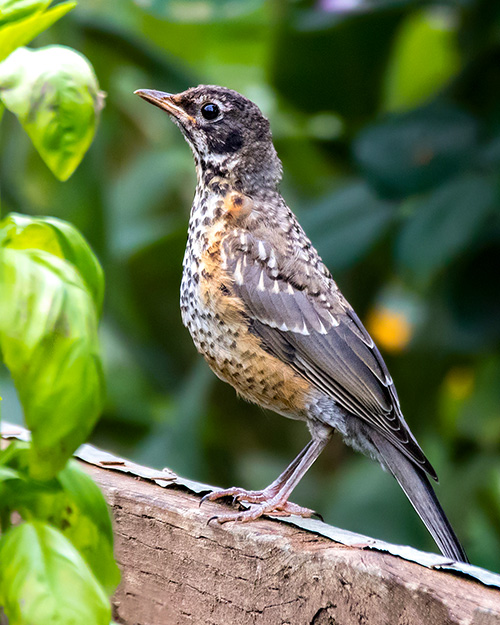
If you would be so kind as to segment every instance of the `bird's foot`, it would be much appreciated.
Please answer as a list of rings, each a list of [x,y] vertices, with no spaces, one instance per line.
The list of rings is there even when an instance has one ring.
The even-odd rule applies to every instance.
[[[259,504],[266,501],[275,495],[277,493],[266,490],[258,491],[249,491],[242,488],[233,487],[228,489],[215,490],[203,497],[200,502],[200,506],[204,501],[216,501],[219,499],[227,497],[231,497],[234,503],[239,502],[251,504]]]
[[[263,491],[249,491],[239,488],[233,488],[224,490],[215,491],[202,498],[202,502],[208,500],[213,501],[225,497],[233,497],[233,502],[237,502],[244,505],[248,505],[248,509],[233,513],[215,516],[210,518],[208,522],[215,521],[220,524],[231,521],[242,522],[247,522],[255,520],[264,515],[279,516],[287,517],[293,515],[309,518],[315,516],[319,516],[316,512],[308,508],[300,506],[288,501],[278,494],[273,496],[269,492]]]

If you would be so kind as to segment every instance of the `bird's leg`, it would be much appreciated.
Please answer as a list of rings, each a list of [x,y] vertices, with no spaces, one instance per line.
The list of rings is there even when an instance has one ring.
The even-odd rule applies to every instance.
[[[307,517],[314,515],[314,511],[289,502],[288,499],[293,490],[323,450],[329,439],[327,438],[310,441],[300,453],[275,481],[262,491],[246,491],[240,488],[231,488],[226,490],[216,491],[204,497],[202,501],[207,499],[213,501],[226,496],[233,496],[237,501],[250,504],[249,509],[241,512],[213,517],[217,522],[222,523],[229,521],[240,521],[244,522],[256,519],[265,514],[271,514],[275,516],[288,516],[292,514]]]
[[[207,500],[213,501],[225,497],[232,497],[236,501],[244,501],[248,503],[261,503],[276,495],[280,490],[300,463],[314,441],[310,441],[306,446],[278,477],[268,486],[263,490],[248,490],[238,487],[233,487],[226,489],[222,489],[214,491],[203,497],[201,501],[202,503]]]

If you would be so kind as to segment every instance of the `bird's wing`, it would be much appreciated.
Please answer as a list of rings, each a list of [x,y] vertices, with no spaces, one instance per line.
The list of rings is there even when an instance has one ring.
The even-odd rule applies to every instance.
[[[231,290],[243,301],[252,332],[260,337],[265,349],[288,363],[314,386],[328,395],[341,407],[373,426],[415,463],[436,479],[435,472],[410,431],[401,413],[396,391],[383,359],[373,341],[323,265],[312,265],[299,257],[280,256],[270,243],[247,232],[243,235],[228,237],[222,242],[223,261],[231,282]]]

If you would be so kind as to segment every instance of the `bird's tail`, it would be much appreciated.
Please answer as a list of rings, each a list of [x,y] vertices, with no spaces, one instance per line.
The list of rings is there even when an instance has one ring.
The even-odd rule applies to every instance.
[[[407,458],[379,432],[373,431],[369,433],[373,443],[379,452],[383,463],[395,477],[435,541],[443,555],[457,561],[468,563],[467,556],[442,508],[432,487],[425,473]]]

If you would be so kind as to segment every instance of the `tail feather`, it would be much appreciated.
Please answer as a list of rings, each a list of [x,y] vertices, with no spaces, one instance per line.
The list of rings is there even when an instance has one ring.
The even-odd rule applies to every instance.
[[[416,511],[431,534],[439,548],[444,555],[457,561],[468,563],[467,556],[442,508],[432,487],[425,473],[407,458],[397,449],[380,433],[373,430],[370,434],[372,441],[379,453],[381,461],[394,476],[407,496]]]

